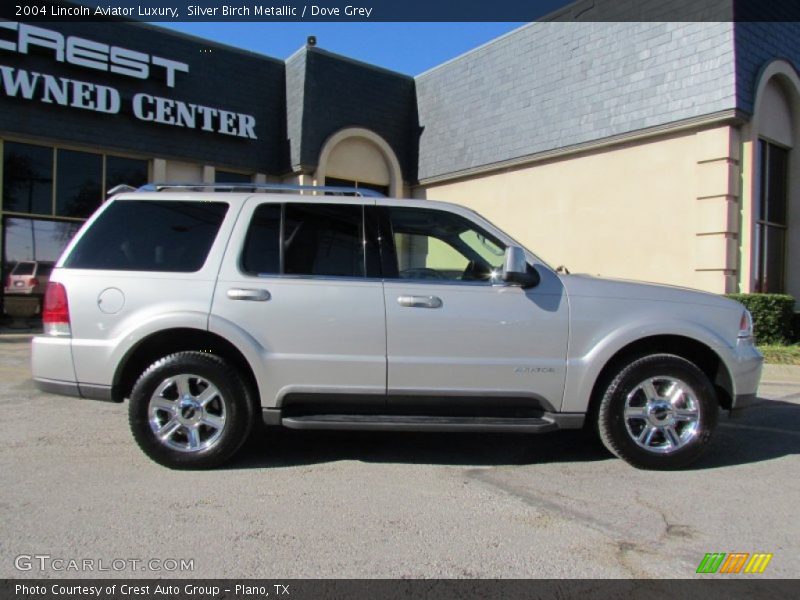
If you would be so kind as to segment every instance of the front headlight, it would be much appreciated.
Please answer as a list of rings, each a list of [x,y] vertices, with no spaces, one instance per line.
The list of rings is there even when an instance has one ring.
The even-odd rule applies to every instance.
[[[741,317],[739,327],[738,338],[749,338],[753,337],[753,322],[751,313],[745,309]]]

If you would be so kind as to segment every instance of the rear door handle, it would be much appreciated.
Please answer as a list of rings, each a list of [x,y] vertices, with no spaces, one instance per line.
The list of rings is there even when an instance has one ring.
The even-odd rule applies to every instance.
[[[268,301],[271,297],[270,293],[264,289],[255,289],[233,288],[227,291],[228,298],[234,300],[259,301]]]
[[[434,296],[401,296],[397,299],[399,306],[421,308],[441,308],[443,304],[441,298]]]

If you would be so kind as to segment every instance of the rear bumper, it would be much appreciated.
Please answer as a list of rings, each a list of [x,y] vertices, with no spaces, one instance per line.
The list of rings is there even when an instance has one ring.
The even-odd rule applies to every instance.
[[[67,337],[45,336],[37,336],[32,341],[31,367],[35,386],[41,391],[69,396],[108,401],[113,401],[111,386],[81,383],[77,381],[73,364],[71,338]]]

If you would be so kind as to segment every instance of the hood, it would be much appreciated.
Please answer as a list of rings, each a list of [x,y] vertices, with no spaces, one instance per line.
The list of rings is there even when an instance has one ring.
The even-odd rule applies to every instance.
[[[632,300],[637,300],[691,304],[716,307],[724,309],[742,309],[742,304],[719,295],[689,288],[619,279],[603,278],[582,274],[570,275],[560,276],[569,296],[578,296]]]

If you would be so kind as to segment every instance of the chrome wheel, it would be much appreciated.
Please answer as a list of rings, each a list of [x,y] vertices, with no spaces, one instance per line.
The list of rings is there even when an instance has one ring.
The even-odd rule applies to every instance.
[[[659,454],[667,454],[677,451],[693,441],[699,435],[701,422],[700,404],[693,389],[683,381],[674,377],[660,376],[646,379],[638,384],[626,397],[624,412],[625,429],[636,444],[649,452]]]
[[[226,418],[226,403],[218,388],[206,378],[191,374],[179,374],[165,379],[157,386],[150,398],[148,408],[148,418],[151,431],[159,442],[170,449],[182,452],[199,452],[213,447],[219,440],[225,428]]]

